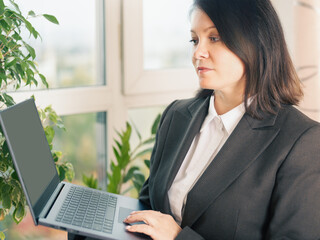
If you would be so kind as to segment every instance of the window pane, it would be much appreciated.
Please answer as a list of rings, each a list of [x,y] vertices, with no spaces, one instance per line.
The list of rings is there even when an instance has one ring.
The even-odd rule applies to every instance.
[[[143,23],[144,59],[144,69],[159,69],[170,68],[187,67],[191,66],[191,43],[189,43],[190,37],[190,25],[188,17],[191,4],[192,4],[192,0],[164,0],[160,1],[154,0],[143,0]]]
[[[98,177],[100,184],[104,184],[106,171],[105,172],[106,150],[106,113],[88,113],[84,114],[80,114],[67,116],[62,117],[66,130],[67,131],[57,130],[54,142],[54,149],[61,151],[65,160],[73,164],[75,172],[75,177],[74,182],[78,184],[82,184],[82,175],[84,174],[88,175],[92,174]]]
[[[131,123],[133,123],[136,127],[141,135],[142,139],[146,139],[150,137],[151,133],[151,129],[152,125],[158,114],[161,114],[165,108],[165,106],[161,106],[157,107],[153,107],[135,108],[129,110],[128,113],[129,118]],[[139,139],[135,131],[133,131],[132,136],[130,140],[130,144],[133,146],[132,149],[136,146],[138,145]]]
[[[39,71],[45,75],[49,83],[49,88],[56,88],[80,86],[103,85],[103,79],[100,74],[101,68],[99,67],[101,62],[99,59],[104,52],[97,38],[98,31],[101,24],[97,22],[97,15],[96,6],[99,0],[94,1],[90,0],[70,0],[66,1],[62,0],[49,1],[37,0],[16,0],[22,11],[26,15],[31,9],[37,14],[50,14],[55,16],[58,20],[60,24],[56,25],[46,20],[42,17],[32,18],[28,19],[40,34],[42,38],[37,40],[30,39],[29,44],[35,48],[37,56],[36,59],[39,65]]]
[[[57,129],[53,144],[54,150],[62,151],[64,160],[72,163],[75,171],[75,178],[73,182],[82,185],[82,174],[98,176],[100,187],[105,190],[106,173],[105,168],[106,162],[106,113],[104,112],[98,113],[81,114],[66,116],[62,117],[66,130],[65,131]],[[52,229],[45,227],[35,227],[30,214],[28,213],[27,215],[19,225],[15,224],[12,219],[8,217],[5,221],[0,221],[0,230],[7,229],[9,230],[5,232],[7,239],[14,240],[34,239],[41,240],[58,240],[67,238],[65,232]]]
[[[0,230],[7,229],[9,231],[5,231],[6,239],[11,240],[56,240],[67,239],[67,234],[66,232],[42,226],[35,226],[32,219],[31,215],[28,210],[28,212],[26,216],[25,217],[22,221],[22,222],[17,225],[12,219],[12,218],[7,217],[5,220],[0,222]]]

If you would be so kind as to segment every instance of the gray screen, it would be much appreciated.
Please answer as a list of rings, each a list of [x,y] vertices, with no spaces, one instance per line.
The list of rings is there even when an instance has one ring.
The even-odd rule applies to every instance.
[[[11,154],[15,160],[19,170],[30,199],[32,206],[35,206],[41,195],[57,173],[52,157],[38,113],[33,101],[32,99],[1,112],[2,124],[2,129],[6,132],[8,144],[11,149]]]

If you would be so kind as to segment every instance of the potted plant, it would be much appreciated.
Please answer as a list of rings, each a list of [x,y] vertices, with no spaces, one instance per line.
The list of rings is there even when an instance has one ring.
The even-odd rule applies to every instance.
[[[4,0],[0,0],[0,96],[0,109],[14,105],[15,103],[8,91],[15,91],[24,86],[37,86],[40,80],[48,89],[48,84],[44,75],[40,73],[35,62],[36,54],[35,49],[26,42],[22,35],[22,30],[27,30],[34,39],[40,38],[40,35],[29,21],[28,19],[41,16],[53,23],[58,24],[57,20],[54,16],[46,14],[36,15],[33,11],[29,11],[27,16],[24,17],[18,6],[13,0],[8,0],[6,4]],[[0,221],[4,220],[6,217],[11,216],[16,223],[21,222],[25,215],[26,200],[22,189],[13,165],[6,141],[0,130]],[[52,144],[55,133],[55,127],[64,128],[61,119],[50,106],[44,109],[39,109],[39,113],[54,160],[61,180],[66,179],[71,181],[74,174],[72,164],[61,161],[61,152],[53,150]],[[0,239],[3,240],[5,237],[4,233],[0,231]]]

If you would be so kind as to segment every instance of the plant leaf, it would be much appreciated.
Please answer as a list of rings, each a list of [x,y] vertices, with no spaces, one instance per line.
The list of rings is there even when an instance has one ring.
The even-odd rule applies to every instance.
[[[63,166],[59,166],[59,172],[58,170],[59,174],[59,177],[62,182],[65,178],[65,176],[66,172]]]
[[[33,17],[37,17],[36,16],[35,12],[31,10],[31,11],[28,12],[28,15]]]
[[[14,57],[10,57],[6,59],[5,64],[5,68],[8,68],[15,64],[17,61],[18,60]]]
[[[138,135],[139,141],[141,141],[142,137],[136,126],[132,120],[131,123],[132,121],[132,125],[137,135]]]
[[[1,230],[0,233],[0,240],[5,240],[5,235]]]
[[[136,154],[133,158],[134,159],[136,159],[137,158],[145,155],[152,152],[153,148],[148,148]]]
[[[34,48],[30,46],[30,45],[24,42],[24,44],[26,48],[30,54],[33,60],[34,58],[35,60],[36,54]]]
[[[154,134],[152,135],[156,134],[160,121],[161,117],[161,114],[158,114],[152,126],[151,130],[151,134]]]
[[[73,179],[75,174],[74,173],[74,169],[72,164],[68,162],[66,163],[65,164],[66,170],[65,177],[70,183]]]
[[[148,144],[154,143],[155,139],[155,137],[153,137],[151,138],[146,140],[142,143],[143,145]]]
[[[15,8],[18,12],[19,13],[21,14],[21,12],[18,5],[12,0],[10,0],[11,3]]]
[[[133,176],[134,171],[138,170],[140,169],[136,166],[134,166],[130,168],[128,172],[124,178],[123,182],[125,183],[130,180]]]
[[[13,216],[12,216],[15,222],[18,224],[20,223],[25,215],[25,210],[21,203],[19,203],[15,209],[13,213]]]
[[[49,85],[47,81],[46,82],[46,77],[43,75],[39,73],[39,78],[40,76],[42,83],[47,87],[45,88],[49,88]]]
[[[46,137],[49,144],[51,144],[53,140],[55,133],[54,129],[52,128],[54,127],[48,126],[47,126],[44,128]]]
[[[2,191],[2,204],[4,209],[10,209],[11,207],[11,199],[9,194],[7,193],[8,194],[4,194]]]
[[[86,186],[91,188],[96,189],[98,188],[98,180],[92,175],[94,174],[89,175],[91,176],[89,177],[84,174],[82,176],[83,182]]]
[[[55,24],[59,25],[59,23],[55,16],[47,14],[43,14],[43,18],[44,17],[49,21]]]
[[[5,5],[4,4],[3,0],[0,0],[0,14],[1,16],[4,12]]]
[[[148,159],[144,160],[145,165],[149,168],[147,169],[150,169],[150,160],[146,160]]]
[[[3,93],[4,101],[5,99],[5,104],[8,106],[13,106],[15,103],[12,97],[5,93]]]

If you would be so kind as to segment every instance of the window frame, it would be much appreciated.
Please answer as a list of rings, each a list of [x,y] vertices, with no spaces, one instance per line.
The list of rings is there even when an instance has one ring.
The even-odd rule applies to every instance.
[[[157,70],[144,70],[143,47],[143,0],[123,0],[122,12],[123,24],[123,91],[125,95],[154,94],[159,94],[169,92],[177,92],[178,98],[180,93],[186,94],[192,96],[194,92],[198,87],[198,84],[195,72],[192,68],[181,68]]]

